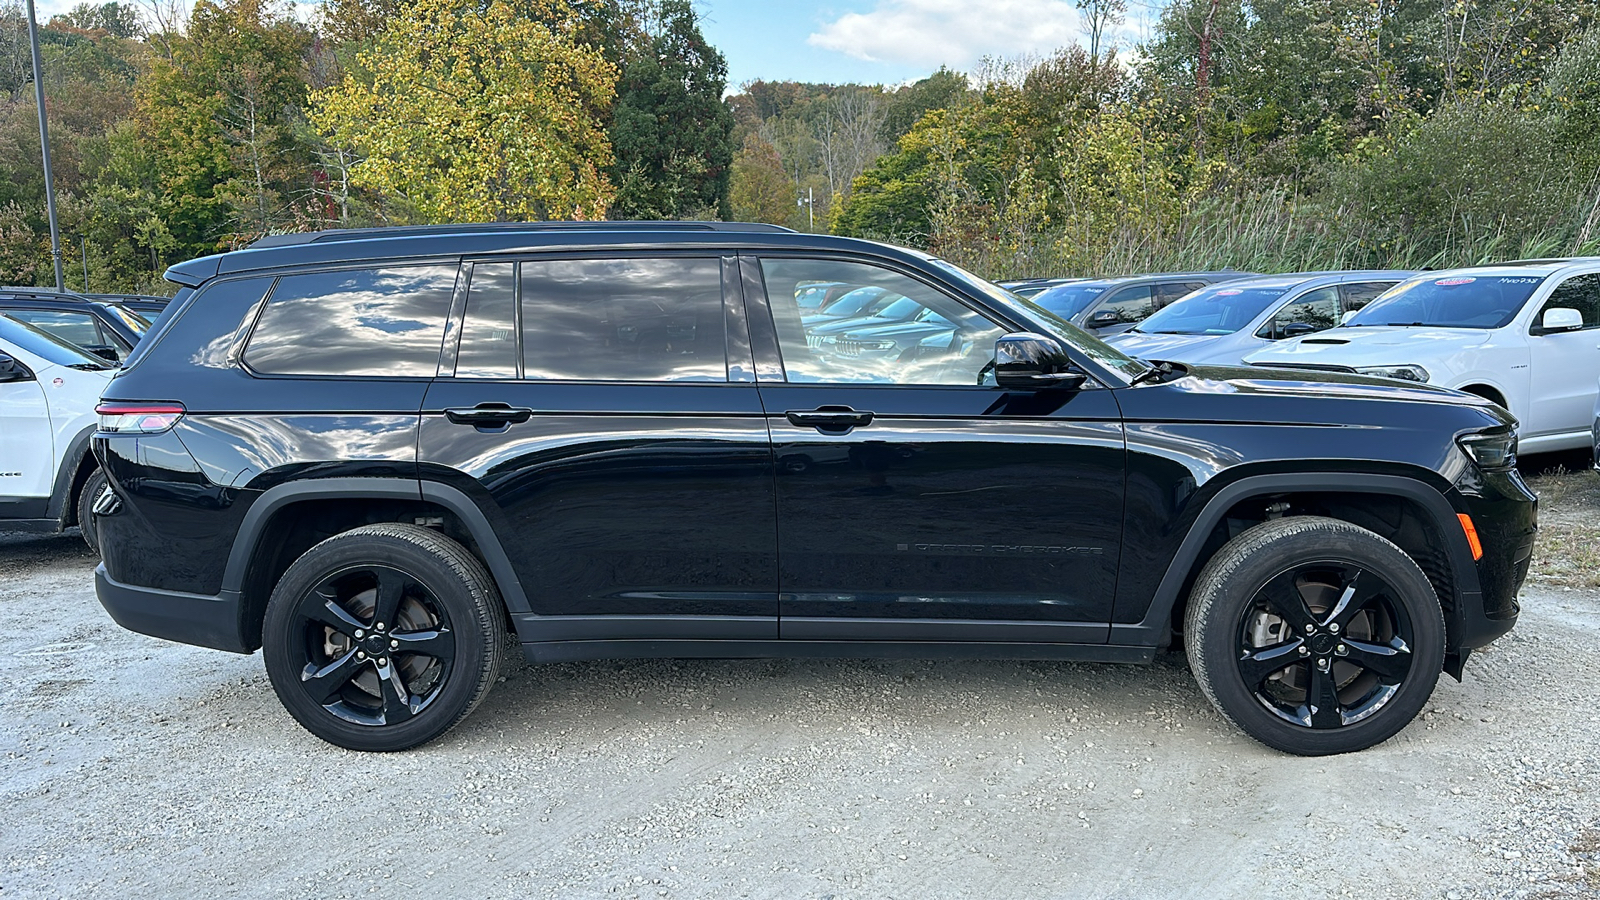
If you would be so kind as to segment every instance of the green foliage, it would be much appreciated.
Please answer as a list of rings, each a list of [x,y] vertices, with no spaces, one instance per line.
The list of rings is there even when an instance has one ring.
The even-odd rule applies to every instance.
[[[732,161],[732,188],[730,198],[731,215],[734,220],[783,224],[789,221],[796,206],[796,197],[793,184],[790,180],[774,147],[753,133],[746,138],[744,146]]]
[[[957,105],[967,94],[969,86],[965,75],[942,66],[932,75],[900,88],[888,97],[882,125],[882,134],[885,141],[892,145],[908,132],[928,112]]]
[[[655,16],[656,28],[623,66],[609,133],[616,160],[610,175],[617,188],[610,215],[620,219],[667,219],[728,214],[728,190],[733,151],[734,118],[720,98],[726,86],[726,64],[723,56],[705,41],[689,0],[661,0]]]

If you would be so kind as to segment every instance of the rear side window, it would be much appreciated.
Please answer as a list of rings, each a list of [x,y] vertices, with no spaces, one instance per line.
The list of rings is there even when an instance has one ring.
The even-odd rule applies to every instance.
[[[516,283],[516,263],[475,263],[471,271],[468,300],[455,369],[456,378],[517,378]]]
[[[726,381],[726,356],[720,260],[713,258],[546,260],[521,262],[519,275],[523,377],[532,380],[628,381]]]
[[[430,377],[436,374],[444,326],[450,305],[458,266],[452,264],[322,272],[279,277],[251,334],[243,359],[254,370],[262,374]]]

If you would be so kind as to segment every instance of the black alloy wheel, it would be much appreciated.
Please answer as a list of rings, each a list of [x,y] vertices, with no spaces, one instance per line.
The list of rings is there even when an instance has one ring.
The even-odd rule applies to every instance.
[[[1212,558],[1196,581],[1185,620],[1188,657],[1203,691],[1222,714],[1261,742],[1296,755],[1322,755],[1364,749],[1390,738],[1412,720],[1429,698],[1441,672],[1445,639],[1442,611],[1432,584],[1408,555],[1380,535],[1343,521],[1316,517],[1294,517],[1263,523],[1235,537]]]
[[[438,736],[465,717],[482,699],[497,670],[504,633],[499,596],[485,568],[459,544],[436,532],[410,525],[376,525],[341,533],[311,548],[290,567],[273,592],[262,627],[268,674],[283,705],[307,730],[336,745],[359,750],[398,750],[416,746]]]

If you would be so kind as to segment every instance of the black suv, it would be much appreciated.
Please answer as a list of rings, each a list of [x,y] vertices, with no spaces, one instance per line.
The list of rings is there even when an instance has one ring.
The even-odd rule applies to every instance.
[[[1221,712],[1264,743],[1298,754],[1327,754],[1367,747],[1396,733],[1424,706],[1442,669],[1458,677],[1469,653],[1512,628],[1535,533],[1535,500],[1514,469],[1514,420],[1485,399],[1428,386],[1324,373],[1189,367],[1131,359],[1038,307],[941,260],[897,247],[751,225],[602,223],[336,232],[276,238],[172,267],[167,276],[182,286],[171,310],[106,389],[94,448],[115,491],[95,510],[104,555],[97,595],[119,624],[150,635],[242,653],[264,648],[267,672],[286,709],[316,736],[348,748],[395,751],[432,739],[469,714],[493,682],[509,633],[533,662],[626,657],[897,656],[1150,662],[1180,636],[1202,688]],[[796,296],[819,284],[875,286],[916,300],[951,323],[949,333],[891,356],[841,357],[807,341]]]

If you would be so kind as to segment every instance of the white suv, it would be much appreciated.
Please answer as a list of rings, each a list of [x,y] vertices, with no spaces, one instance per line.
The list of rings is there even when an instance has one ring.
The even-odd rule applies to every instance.
[[[0,531],[58,532],[80,522],[86,543],[97,549],[90,508],[106,483],[88,447],[97,424],[95,408],[101,393],[116,367],[19,320],[0,315]]]
[[[1534,261],[1424,273],[1398,284],[1332,330],[1281,342],[1245,357],[1250,365],[1343,371],[1425,382],[1478,394],[1507,407],[1517,418],[1520,449],[1528,453],[1588,447],[1600,368],[1600,258]]]

